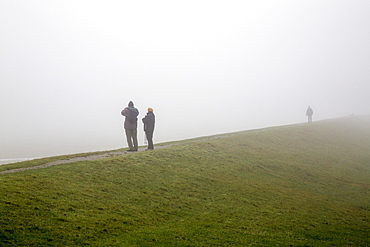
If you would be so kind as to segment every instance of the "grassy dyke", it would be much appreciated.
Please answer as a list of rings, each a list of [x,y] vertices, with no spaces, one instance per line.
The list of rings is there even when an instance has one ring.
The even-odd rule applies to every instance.
[[[277,127],[185,141],[169,148],[92,161],[84,161],[60,165],[47,168],[0,175],[0,246],[366,246],[370,244],[370,120],[367,116],[323,121],[313,123]]]
[[[110,151],[98,151],[100,152],[82,153],[70,155],[66,155],[56,156],[44,158],[39,158],[31,160],[13,163],[8,164],[0,165],[0,172],[15,169],[21,168],[38,166],[47,164],[48,163],[61,160],[66,160],[74,158],[90,156],[90,155],[94,155],[103,154],[108,152]]]
[[[115,156],[117,155],[113,153],[120,152],[126,152],[124,151],[128,148],[121,148],[121,149],[102,151],[91,152],[66,155],[55,156],[42,158],[32,159],[33,160],[23,161],[19,162],[0,165],[0,172],[15,169],[31,167],[35,167],[48,164],[49,163],[57,161],[65,160],[65,161],[77,158],[86,158],[91,156],[95,156],[102,155],[106,154],[107,157],[111,156]],[[174,142],[160,143],[155,146],[160,148],[162,147],[176,145],[181,142],[185,142],[183,141],[172,141]],[[145,147],[138,147],[142,149]]]

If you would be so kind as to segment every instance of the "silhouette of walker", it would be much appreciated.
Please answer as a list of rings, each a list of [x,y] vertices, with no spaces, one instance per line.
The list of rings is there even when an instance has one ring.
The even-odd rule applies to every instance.
[[[311,107],[309,105],[308,108],[306,112],[306,116],[308,117],[308,123],[312,123],[312,119],[313,111]]]
[[[128,104],[128,107],[124,108],[121,112],[121,114],[125,117],[124,126],[125,131],[129,148],[127,151],[138,151],[137,129],[137,124],[139,112],[137,108],[134,107],[134,104],[131,100]]]
[[[153,135],[155,124],[155,116],[152,108],[148,108],[148,112],[146,116],[142,119],[142,121],[144,124],[144,129],[148,143],[148,148],[145,150],[152,150],[154,149],[153,142]]]

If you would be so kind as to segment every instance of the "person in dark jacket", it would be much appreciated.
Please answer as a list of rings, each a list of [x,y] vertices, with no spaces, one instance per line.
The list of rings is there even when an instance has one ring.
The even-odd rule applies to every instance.
[[[144,129],[148,143],[148,146],[147,150],[152,150],[154,149],[153,142],[153,135],[155,124],[155,116],[152,108],[148,108],[148,110],[147,114],[142,120],[142,121],[144,124]]]
[[[138,109],[134,107],[134,105],[132,101],[128,102],[128,107],[124,108],[121,112],[121,115],[125,116],[124,127],[127,139],[127,141],[129,148],[127,151],[138,151],[137,129],[137,122],[139,113]]]
[[[306,116],[308,116],[308,123],[312,123],[312,119],[313,111],[311,107],[309,105],[308,108],[306,112]]]

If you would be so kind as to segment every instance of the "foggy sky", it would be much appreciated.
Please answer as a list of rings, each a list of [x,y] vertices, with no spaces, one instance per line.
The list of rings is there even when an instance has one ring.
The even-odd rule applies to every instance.
[[[157,120],[154,138],[155,143],[263,127],[307,122],[305,112],[309,105],[314,109],[313,121],[344,116],[370,114],[370,0],[239,1],[108,1],[0,0],[0,158],[22,158],[47,156],[127,147],[120,112],[131,99],[139,110],[139,144],[143,144],[144,137],[141,121],[148,107],[153,107]]]

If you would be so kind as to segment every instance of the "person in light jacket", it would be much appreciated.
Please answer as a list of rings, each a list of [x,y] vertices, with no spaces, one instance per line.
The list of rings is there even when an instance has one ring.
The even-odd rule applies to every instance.
[[[137,129],[137,124],[139,112],[137,108],[134,107],[134,104],[131,100],[128,104],[128,107],[124,108],[121,112],[121,115],[125,116],[124,127],[127,139],[127,141],[129,148],[127,151],[133,152],[134,151],[138,151]]]
[[[152,108],[148,108],[148,111],[146,115],[142,120],[142,121],[144,124],[144,129],[148,143],[148,147],[147,150],[152,150],[154,149],[153,142],[153,135],[155,124],[155,116]]]

